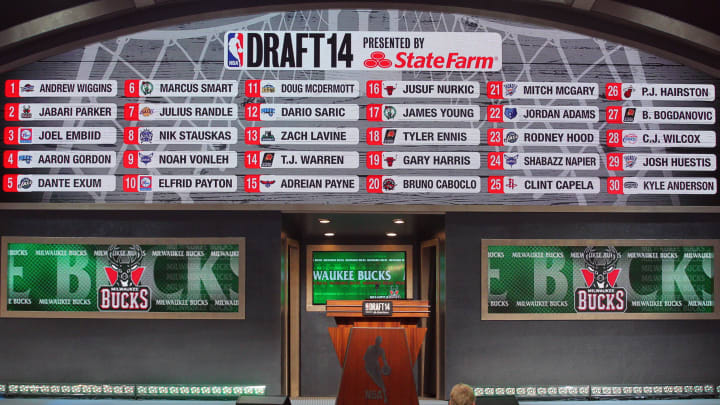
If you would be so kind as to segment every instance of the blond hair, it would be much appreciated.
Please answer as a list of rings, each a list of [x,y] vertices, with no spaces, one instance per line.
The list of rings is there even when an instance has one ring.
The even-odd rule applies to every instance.
[[[450,392],[450,396],[449,405],[473,405],[475,400],[475,396],[474,391],[469,385],[460,383],[455,385]]]

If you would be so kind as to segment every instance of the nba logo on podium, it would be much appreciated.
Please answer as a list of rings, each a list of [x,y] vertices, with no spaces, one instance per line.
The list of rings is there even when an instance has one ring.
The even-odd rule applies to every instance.
[[[243,67],[244,63],[243,59],[244,41],[244,37],[242,33],[232,32],[227,32],[225,36],[225,46],[226,52],[225,67],[230,69],[234,68],[237,69]]]

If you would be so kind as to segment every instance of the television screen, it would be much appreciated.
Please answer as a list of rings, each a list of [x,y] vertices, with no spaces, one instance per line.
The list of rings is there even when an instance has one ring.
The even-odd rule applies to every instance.
[[[406,299],[406,283],[407,251],[312,251],[312,305],[325,305],[328,300],[399,299]]]

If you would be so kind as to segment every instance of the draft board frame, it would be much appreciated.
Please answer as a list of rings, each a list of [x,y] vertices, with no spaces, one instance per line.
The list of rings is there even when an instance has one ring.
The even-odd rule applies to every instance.
[[[488,280],[488,247],[492,245],[523,246],[588,246],[592,245],[607,246],[713,246],[714,254],[720,251],[720,240],[714,239],[684,239],[680,240],[672,239],[482,239],[481,244],[481,320],[674,320],[681,320],[720,319],[720,308],[718,301],[720,286],[720,263],[714,256],[713,269],[713,289],[714,311],[710,313],[578,313],[552,314],[507,314],[489,313],[488,306],[489,285]]]
[[[373,245],[361,244],[357,245],[351,244],[324,245],[307,245],[305,250],[306,274],[305,280],[306,288],[306,311],[311,312],[322,312],[326,311],[326,305],[312,304],[312,253],[315,251],[404,251],[406,254],[406,299],[413,299],[413,245],[404,244],[400,245],[387,244],[379,245]]]
[[[246,250],[245,243],[245,237],[221,237],[165,238],[121,237],[38,237],[16,236],[2,236],[0,240],[0,245],[2,250],[0,258],[0,318],[75,318],[98,319],[231,319],[238,320],[245,319]],[[238,274],[238,311],[229,313],[157,312],[87,312],[17,311],[7,311],[7,289],[5,284],[7,279],[8,251],[7,246],[11,243],[59,243],[114,244],[237,244],[239,253]]]

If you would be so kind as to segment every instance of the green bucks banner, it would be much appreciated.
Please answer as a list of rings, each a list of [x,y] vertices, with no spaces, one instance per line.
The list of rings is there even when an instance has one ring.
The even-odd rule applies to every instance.
[[[0,312],[6,317],[93,317],[156,318],[244,318],[244,295],[245,269],[244,238],[152,239],[126,238],[23,238],[3,238],[2,265],[2,276]]]
[[[312,256],[312,265],[311,272],[313,305],[324,305],[329,300],[401,299],[406,298],[406,281],[407,251],[313,251]]]
[[[610,240],[485,240],[483,244],[483,319],[610,319],[717,318],[719,313],[715,305],[715,293],[719,290],[714,255],[718,247],[718,241]]]

